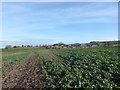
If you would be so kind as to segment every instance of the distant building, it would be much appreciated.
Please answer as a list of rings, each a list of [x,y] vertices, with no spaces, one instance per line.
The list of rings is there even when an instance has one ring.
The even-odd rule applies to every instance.
[[[98,47],[98,45],[93,45],[90,47]]]

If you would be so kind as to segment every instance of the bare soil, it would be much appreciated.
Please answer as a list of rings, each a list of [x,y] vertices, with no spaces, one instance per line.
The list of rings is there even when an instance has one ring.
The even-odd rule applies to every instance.
[[[42,80],[42,75],[38,72],[40,72],[40,63],[36,56],[34,55],[36,54],[31,54],[28,58],[28,59],[22,61],[17,64],[13,65],[10,69],[6,70],[3,74],[4,74],[2,78],[2,86],[3,90],[7,88],[26,88],[30,89],[30,88],[34,90],[36,88],[46,88],[48,86],[47,83],[42,81],[41,78]]]
[[[69,68],[65,63],[63,58],[59,57],[60,56],[54,53],[49,50],[42,50],[42,53],[41,53],[46,59],[51,60],[56,60],[60,63],[64,65],[66,68],[66,69],[70,70],[70,66]]]

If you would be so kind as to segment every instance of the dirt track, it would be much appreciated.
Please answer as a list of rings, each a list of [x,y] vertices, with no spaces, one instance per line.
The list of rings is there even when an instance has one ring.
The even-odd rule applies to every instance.
[[[41,80],[42,76],[39,72],[40,70],[40,64],[39,59],[38,61],[35,55],[36,54],[31,54],[28,58],[27,60],[24,60],[17,64],[13,66],[8,70],[4,72],[4,74],[2,82],[2,87],[5,88],[43,88],[47,86],[47,84]]]

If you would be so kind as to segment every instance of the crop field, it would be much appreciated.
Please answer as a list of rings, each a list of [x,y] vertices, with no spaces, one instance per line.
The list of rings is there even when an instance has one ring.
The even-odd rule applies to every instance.
[[[3,49],[2,52],[2,65],[3,63],[2,68],[3,71],[10,67],[10,66],[19,62],[22,60],[25,60],[23,59],[27,58],[27,56],[32,52],[28,49]]]
[[[30,83],[30,86],[28,86],[33,88],[37,87],[42,86],[49,88],[95,88],[93,89],[102,88],[120,88],[120,59],[119,57],[120,53],[119,51],[120,47],[95,47],[91,48],[77,48],[57,49],[46,49],[32,48],[28,48],[20,49],[22,48],[16,49],[3,49],[2,52],[2,58],[3,62],[5,62],[2,68],[5,71],[10,70],[14,70],[9,68],[11,68],[13,64],[18,68],[20,62],[21,67],[19,68],[25,68],[26,72],[33,67],[36,67],[38,64],[37,70],[31,70],[27,75],[23,76],[25,79],[30,77],[29,73],[35,72],[37,72],[32,75],[37,74],[37,80],[41,80],[37,83],[35,82],[29,82],[32,83],[32,87]],[[18,82],[22,79],[21,78],[14,82],[16,84],[17,82],[22,85],[22,83],[24,83],[22,87],[27,87],[26,84],[29,81]],[[9,86],[9,85],[6,87],[14,87],[18,86],[18,84],[16,85],[12,84]],[[32,65],[33,62],[38,62],[34,64],[36,66]],[[18,79],[21,74],[15,77],[18,77]],[[7,82],[8,85],[11,82]],[[6,84],[6,82],[2,82],[5,84]],[[20,72],[24,72],[24,70]],[[9,77],[11,76],[9,73]],[[35,78],[34,76],[31,78]],[[15,74],[15,71],[14,73],[11,74]],[[22,66],[25,65],[25,67]],[[26,67],[29,66],[31,67]],[[39,71],[38,69],[39,66]],[[30,66],[29,64],[30,62]]]

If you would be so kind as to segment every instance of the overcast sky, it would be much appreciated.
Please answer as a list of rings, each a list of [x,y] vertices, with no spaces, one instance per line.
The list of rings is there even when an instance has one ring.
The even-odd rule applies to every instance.
[[[10,2],[12,3],[3,3],[2,9],[3,19],[3,36],[2,41],[12,41],[23,42],[19,44],[50,44],[58,42],[71,43],[82,43],[91,41],[112,40],[117,40],[118,38],[118,7],[117,2],[102,2],[104,3],[98,2],[71,2],[72,3],[66,2],[34,2],[27,2],[19,3],[21,2],[16,3]]]

